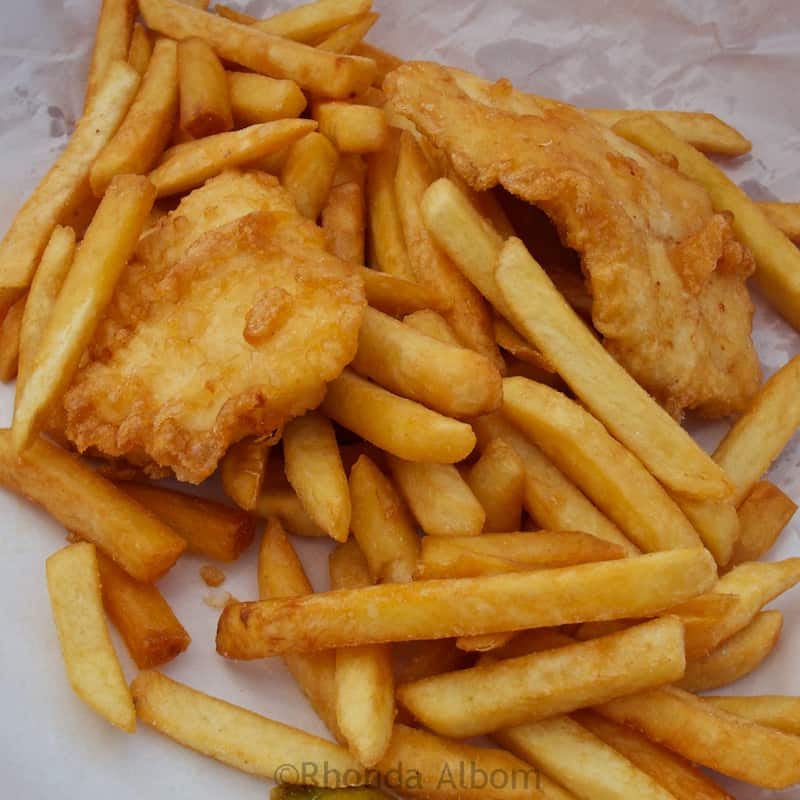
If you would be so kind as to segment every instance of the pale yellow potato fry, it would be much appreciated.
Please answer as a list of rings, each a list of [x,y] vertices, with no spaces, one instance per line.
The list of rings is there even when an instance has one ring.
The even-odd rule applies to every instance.
[[[147,30],[142,24],[137,22],[134,26],[130,45],[127,56],[127,61],[140,75],[144,75],[149,64],[153,49],[153,43]]]
[[[48,558],[46,564],[47,582],[53,614],[68,678],[76,694],[96,712],[117,727],[132,734],[136,727],[136,716],[131,695],[110,637],[103,609],[99,568],[94,544],[88,543],[77,543],[64,548]]]
[[[290,80],[280,80],[257,74],[234,71],[228,71],[227,76],[230,102],[234,119],[238,125],[249,125],[297,117],[305,110],[307,103],[305,96],[295,82]]]
[[[641,770],[649,775],[670,792],[670,796],[677,800],[733,800],[733,798],[706,775],[682,757],[654,743],[633,729],[618,725],[590,711],[582,711],[572,715],[579,723]]]
[[[402,316],[411,315],[418,312],[442,307],[438,297],[429,290],[416,283],[373,269],[365,267],[360,272],[364,280],[364,284],[368,302],[375,309],[391,316]],[[451,343],[459,344],[454,336]]]
[[[129,174],[145,174],[152,169],[168,143],[175,121],[178,105],[178,67],[177,48],[175,42],[162,38],[156,44],[136,97],[119,129],[100,153],[92,166],[90,180],[93,193],[99,198],[103,196],[115,176]]]
[[[442,315],[436,311],[428,309],[423,309],[412,313],[403,318],[403,322],[407,325],[434,339],[449,344],[456,346],[462,346],[449,325]]]
[[[324,785],[326,780],[335,786],[337,779],[347,785],[361,785],[364,781],[363,770],[344,748],[318,737],[213,697],[175,681],[156,671],[144,671],[139,674],[131,685],[137,716],[143,722],[182,745],[234,768],[261,777],[282,782]]]
[[[770,550],[797,510],[797,504],[775,485],[767,481],[763,481],[756,484],[739,507],[738,514],[740,525],[740,533],[728,565],[732,567],[745,562],[758,560]]]
[[[392,476],[400,492],[423,531],[430,536],[476,536],[482,532],[485,520],[485,513],[481,505],[453,464],[434,464],[407,461],[389,456],[388,463]]]
[[[241,441],[231,446],[225,456],[220,467],[220,475],[224,492],[239,506],[248,511],[254,510],[263,485],[268,466],[271,444],[269,439],[250,438]]]
[[[131,42],[137,10],[136,0],[103,0],[100,11],[88,76],[84,111],[88,110],[89,105],[99,92],[115,61],[123,61],[127,58]]]
[[[369,768],[379,761],[389,747],[395,715],[394,683],[390,645],[374,644],[355,647],[337,649],[335,659],[336,712],[339,728],[352,754],[361,763]],[[331,589],[353,589],[373,584],[369,568],[356,540],[350,540],[347,544],[339,545],[330,556]]]
[[[691,694],[676,688],[668,687],[648,691],[611,701],[596,708],[599,713],[615,722],[631,727],[643,733],[650,739],[678,753],[691,761],[747,783],[768,788],[785,788],[800,781],[800,739],[756,724],[714,707]]]
[[[632,558],[533,572],[373,586],[362,589],[318,594],[289,602],[277,601],[232,604],[223,611],[217,634],[217,652],[227,657],[241,659],[261,658],[280,654],[380,642],[445,638],[599,620],[653,615],[707,590],[715,579],[716,567],[708,552],[699,548],[663,552]]]
[[[496,410],[502,401],[502,379],[494,364],[486,357],[463,347],[454,347],[432,338],[375,309],[368,307],[360,330],[358,350],[352,364],[353,370],[395,393],[418,402],[445,415],[458,418],[473,417]]]
[[[614,520],[631,540],[646,552],[702,545],[700,538],[676,504],[636,457],[608,433],[603,426],[579,405],[554,389],[522,378],[510,378],[503,381],[504,413],[526,434],[610,517]]]
[[[730,494],[731,486],[723,471],[694,441],[613,358],[570,307],[519,239],[511,238],[504,246],[494,275],[512,314],[511,322],[537,347],[586,406],[666,487],[683,496],[699,499],[723,499]]]
[[[796,242],[800,241],[800,202],[760,202],[758,205],[769,221],[786,235],[790,239]]]
[[[300,213],[312,221],[316,221],[325,205],[332,187],[338,160],[338,152],[327,138],[319,133],[314,132],[301,138],[290,147],[284,164],[281,170],[281,182],[286,190],[291,194]]]
[[[159,197],[181,193],[200,186],[208,179],[227,169],[250,163],[278,151],[310,133],[317,124],[308,120],[280,120],[272,122],[255,125],[178,145],[165,152],[161,162],[148,176],[156,187]]]
[[[411,517],[405,505],[392,484],[369,457],[364,455],[358,458],[351,470],[349,481],[352,511],[351,530],[365,556],[373,583],[407,583],[413,579],[420,545]]]
[[[649,117],[638,116],[620,121],[612,129],[624,138],[655,154],[668,153],[677,158],[679,170],[688,177],[704,186],[708,192],[715,212],[728,211],[733,215],[731,223],[737,239],[749,248],[756,260],[756,281],[769,301],[787,321],[796,328],[800,327],[800,252],[785,235],[772,224],[762,210],[719,168],[689,144],[683,141],[657,120]]]
[[[28,296],[26,292],[11,306],[0,324],[0,381],[5,382],[13,381],[18,372],[22,321]]]
[[[47,415],[66,390],[112,296],[117,282],[135,248],[155,198],[155,189],[146,177],[127,175],[114,178],[79,248],[53,308],[20,398],[15,408],[12,435],[17,453],[29,447],[43,425]]]
[[[639,625],[601,638],[515,658],[502,660],[401,685],[397,689],[398,701],[428,728],[439,734],[461,738],[476,736],[561,714],[647,689],[670,683],[682,676],[686,667],[682,624],[675,618],[667,617]]]
[[[200,138],[232,130],[234,123],[228,81],[225,70],[211,46],[203,38],[191,37],[178,42],[178,73],[180,92],[180,128],[193,138]]]
[[[119,127],[135,95],[140,80],[137,72],[125,62],[115,62],[108,71],[107,78],[86,110],[66,147],[12,222],[0,246],[0,298],[3,304],[9,306],[30,284],[42,253],[55,227],[72,208],[86,197],[90,169],[94,160]]]
[[[332,187],[321,215],[321,225],[326,236],[328,250],[343,261],[363,265],[365,260],[365,236],[366,224],[363,192],[356,182],[348,182]]]
[[[579,797],[594,800],[675,800],[674,796],[649,775],[569,716],[558,716],[551,718],[498,731],[492,736],[499,744],[538,768]]]
[[[728,565],[740,533],[740,523],[735,505],[730,500],[713,501],[689,500],[673,494],[673,498],[699,535],[705,545],[712,553],[720,566]]]
[[[380,15],[373,12],[369,12],[336,30],[321,41],[317,46],[320,49],[343,54],[351,54],[379,19]]]
[[[480,458],[466,473],[465,479],[484,509],[486,516],[484,527],[485,532],[505,532],[516,531],[520,528],[525,485],[525,470],[523,462],[512,445],[502,438],[497,438],[490,441],[483,449]]]
[[[354,54],[373,60],[376,64],[377,68],[377,72],[374,83],[378,86],[382,85],[386,75],[404,63],[403,60],[391,53],[365,42],[361,42],[354,50]]]
[[[703,701],[713,706],[756,723],[796,736],[800,736],[800,697],[776,695],[750,696],[727,696],[704,696]]]
[[[312,116],[318,122],[320,132],[328,137],[341,153],[371,153],[383,149],[389,142],[389,125],[385,114],[381,108],[344,102],[326,101],[314,103],[312,107]]]
[[[289,484],[265,486],[258,495],[255,507],[252,510],[255,515],[265,520],[275,516],[290,534],[315,538],[328,538],[328,534],[313,521],[305,510],[295,491]]]
[[[456,647],[465,652],[476,652],[481,653],[490,652],[506,645],[513,638],[518,634],[515,632],[503,632],[499,633],[485,634],[476,636],[460,637],[456,640]]]
[[[565,532],[538,531],[534,532],[488,533],[478,537],[427,537],[423,539],[418,568],[418,577],[426,579],[441,578],[463,578],[566,566],[597,561],[613,560],[625,557],[625,551],[619,546],[580,532]]]
[[[140,10],[149,28],[177,40],[193,37],[203,38],[211,45],[220,58],[274,78],[295,80],[301,88],[320,95],[335,98],[344,98],[364,90],[372,83],[376,73],[376,64],[369,59],[326,52],[264,31],[254,26],[242,25],[207,12],[189,7],[176,0],[139,0]]]
[[[438,413],[412,400],[400,397],[346,369],[337,380],[331,383],[321,409],[333,420],[377,447],[405,460],[440,464],[455,463],[465,458],[474,449],[475,437],[469,425]]]

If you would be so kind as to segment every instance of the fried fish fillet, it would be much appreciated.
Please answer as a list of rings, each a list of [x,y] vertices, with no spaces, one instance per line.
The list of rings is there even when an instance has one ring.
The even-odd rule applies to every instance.
[[[656,399],[675,415],[693,408],[710,417],[743,410],[760,383],[760,367],[751,339],[753,307],[745,282],[755,266],[750,252],[734,239],[729,219],[713,213],[708,193],[666,164],[625,141],[572,106],[517,91],[505,80],[492,84],[458,70],[420,62],[403,65],[388,76],[384,85],[390,113],[406,118],[434,146],[448,155],[457,174],[477,191],[500,187],[544,211],[555,225],[564,244],[578,253],[592,299],[592,319],[607,348]]]
[[[152,469],[169,467],[180,480],[197,483],[210,476],[230,444],[250,435],[267,435],[321,402],[326,387],[354,357],[365,304],[363,285],[354,267],[326,253],[323,231],[297,213],[290,199],[273,177],[257,173],[228,172],[192,193],[139,244],[138,260],[130,265],[94,342],[65,399],[66,434],[80,451],[90,450]]]

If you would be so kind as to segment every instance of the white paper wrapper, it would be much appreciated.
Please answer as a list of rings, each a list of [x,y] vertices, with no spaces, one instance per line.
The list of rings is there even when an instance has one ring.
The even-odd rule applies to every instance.
[[[632,3],[627,0],[510,1],[454,0],[375,1],[384,15],[369,39],[407,58],[432,59],[457,65],[493,78],[508,77],[520,88],[586,105],[699,109],[717,113],[753,139],[753,155],[730,165],[735,178],[758,199],[800,200],[800,117],[796,82],[800,69],[800,5],[792,0],[663,0],[659,3]],[[115,732],[72,695],[65,678],[50,613],[44,577],[44,559],[64,542],[64,532],[43,514],[4,492],[0,497],[0,604],[4,611],[3,645],[0,649],[0,770],[4,797],[37,800],[56,796],[129,800],[170,796],[202,800],[223,795],[246,800],[266,797],[264,783],[187,752],[143,727],[134,738]],[[61,147],[81,108],[85,73],[99,0],[31,0],[5,4],[0,36],[0,225],[2,229]],[[275,718],[322,734],[321,726],[277,659],[247,664],[227,662],[215,655],[213,641],[218,613],[201,602],[208,591],[197,573],[203,560],[188,556],[162,581],[163,590],[194,639],[189,651],[165,669],[171,676]],[[799,590],[774,604],[787,615],[782,643],[757,674],[733,688],[740,693],[800,693],[800,594]],[[759,301],[755,339],[767,375],[800,350],[799,337]],[[800,444],[792,443],[769,476],[796,499],[800,498]],[[225,588],[241,599],[256,596],[253,553],[229,569]],[[316,587],[327,587],[326,544],[299,542]],[[772,554],[775,559],[800,554],[800,522],[794,522]],[[731,785],[732,793],[741,798],[798,797],[798,789],[779,793]],[[697,434],[704,445],[712,448],[727,425],[697,426]],[[257,14],[289,5],[262,1],[245,3],[243,9]],[[9,422],[13,391],[0,388],[0,411]],[[124,654],[126,672],[131,678],[136,670]]]

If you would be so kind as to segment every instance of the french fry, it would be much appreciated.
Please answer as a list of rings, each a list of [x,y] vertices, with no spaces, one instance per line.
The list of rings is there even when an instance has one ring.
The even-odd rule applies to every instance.
[[[136,719],[132,698],[110,638],[103,611],[100,580],[95,546],[90,543],[75,543],[49,557],[46,564],[47,582],[53,614],[68,678],[76,694],[96,712],[117,727],[129,733],[135,732]]]
[[[751,721],[795,736],[800,736],[800,697],[772,695],[762,696],[711,696],[703,698],[704,702],[722,710]]]
[[[686,665],[683,641],[683,629],[680,621],[668,617],[649,622],[598,639],[449,673],[398,686],[397,700],[428,728],[442,735],[463,738],[480,735],[546,718],[668,683],[682,677]]]
[[[702,545],[699,537],[678,507],[634,455],[612,437],[603,426],[579,405],[550,387],[520,378],[511,378],[503,381],[504,413],[525,433],[610,517],[614,520],[631,540],[646,552]]]
[[[351,54],[378,20],[380,15],[373,12],[369,12],[336,30],[320,42],[317,46],[320,49],[343,54]]]
[[[200,138],[232,130],[234,124],[228,80],[224,68],[212,48],[204,39],[193,37],[184,39],[178,43],[178,78],[180,90],[180,128],[194,138]]]
[[[115,61],[123,61],[127,58],[131,41],[137,9],[136,0],[103,0],[98,21],[93,52],[89,69],[85,102],[85,112],[99,91]]]
[[[456,640],[456,647],[465,652],[474,652],[481,653],[490,652],[504,646],[510,642],[517,634],[516,632],[502,632],[498,633],[486,634],[476,636],[460,637]]]
[[[378,86],[381,86],[386,75],[401,65],[404,61],[396,56],[386,51],[365,42],[361,42],[354,49],[353,53],[362,57],[368,58],[374,61],[377,67],[377,72],[374,83]]]
[[[425,309],[412,313],[403,318],[403,322],[407,325],[434,339],[455,346],[462,346],[447,322],[441,314],[433,310]]]
[[[175,681],[156,671],[143,671],[137,676],[131,686],[137,714],[141,721],[183,745],[241,771],[276,781],[325,785],[326,779],[340,785],[359,785],[363,783],[363,770],[343,747],[205,694]],[[323,763],[329,767],[323,774]]]
[[[417,312],[442,307],[438,297],[429,290],[416,283],[373,269],[364,267],[360,272],[364,280],[364,284],[368,302],[375,309],[391,316],[402,316],[411,315]],[[452,343],[459,344],[453,335]]]
[[[655,742],[683,756],[690,761],[751,784],[768,788],[785,788],[800,781],[800,739],[748,721],[716,708],[680,689],[669,687],[644,692],[624,698],[619,698],[596,708],[601,715],[613,721],[636,729]]]
[[[156,186],[158,195],[162,197],[184,192],[202,185],[205,181],[226,169],[253,162],[276,152],[305,136],[316,127],[316,123],[308,120],[281,120],[255,125],[178,145],[165,152],[161,162],[149,175],[151,182]]]
[[[512,312],[512,322],[543,354],[592,413],[666,486],[682,496],[698,499],[723,499],[731,492],[731,486],[722,469],[707,456],[691,438],[634,380],[612,357],[565,302],[543,270],[530,255],[520,240],[511,238],[502,249],[495,276],[499,287]]]
[[[400,458],[412,461],[444,464],[457,462],[469,455],[475,444],[475,437],[469,425],[442,415],[415,402],[395,395],[346,369],[328,388],[328,392],[321,408],[333,420],[377,447]]]
[[[254,540],[255,522],[250,515],[238,509],[231,508],[216,502],[157,486],[130,482],[118,484],[120,489],[171,527],[186,543],[188,550],[219,561],[230,562],[238,559]]]
[[[128,175],[114,178],[77,252],[72,266],[54,305],[21,396],[15,408],[12,435],[15,448],[18,453],[29,447],[39,431],[46,416],[67,388],[111,298],[117,282],[133,252],[154,200],[155,190],[145,177]]]
[[[131,41],[127,56],[127,61],[140,75],[144,75],[149,64],[153,49],[153,43],[147,30],[142,24],[137,22],[134,26],[132,34]]]
[[[453,639],[441,639],[429,641],[414,641],[402,643],[395,643],[392,648],[394,662],[395,682],[399,684],[419,680],[423,678],[459,669],[467,663],[467,655],[456,647]]]
[[[229,71],[227,77],[230,101],[234,119],[238,126],[269,122],[274,120],[298,117],[305,110],[307,103],[305,96],[294,81],[275,79],[253,73]]]
[[[0,324],[0,381],[5,382],[13,381],[18,372],[22,321],[27,301],[28,294],[24,293],[11,307]]]
[[[324,135],[315,132],[301,138],[291,146],[281,172],[281,182],[286,190],[291,194],[300,213],[313,221],[317,220],[327,200],[332,187],[338,160],[338,153],[336,149]]]
[[[510,353],[515,357],[524,362],[550,373],[554,372],[553,368],[540,352],[523,339],[506,320],[497,316],[494,321],[494,332],[496,340],[499,346]]]
[[[118,130],[100,153],[92,166],[90,180],[93,193],[99,198],[103,197],[115,176],[129,174],[146,174],[154,165],[166,146],[175,121],[178,105],[178,69],[177,46],[172,40],[160,39],[156,44],[138,93],[128,113]]]
[[[217,633],[217,652],[229,658],[252,659],[287,653],[389,641],[446,638],[607,619],[647,616],[684,601],[708,589],[715,578],[715,566],[708,552],[698,549],[661,552],[633,558],[542,571],[469,578],[380,585],[362,589],[318,594],[287,603],[282,601],[231,604],[223,611]]]
[[[445,578],[462,578],[567,566],[584,563],[625,558],[625,551],[619,546],[580,532],[560,532],[539,531],[535,532],[488,533],[478,537],[427,537],[423,539],[417,575],[423,579]]]
[[[220,3],[215,5],[214,12],[223,18],[245,25],[253,25],[259,21],[259,18],[243,12],[230,6]]]
[[[494,652],[480,658],[477,664],[495,663],[497,659],[516,658],[568,646],[575,644],[575,639],[568,636],[556,628],[528,629],[518,633],[515,637]],[[608,633],[617,632],[617,630],[609,629]]]
[[[362,189],[354,182],[347,182],[331,188],[321,216],[321,226],[325,232],[329,251],[342,260],[360,265],[365,263],[365,209]]]
[[[282,484],[265,486],[259,494],[253,513],[262,519],[277,518],[290,534],[318,538],[328,538],[328,534],[323,530],[309,517],[295,491],[288,482]]]
[[[795,328],[800,327],[800,251],[769,220],[761,209],[715,165],[707,158],[672,133],[669,129],[653,118],[639,116],[620,121],[612,128],[618,134],[649,151],[656,153],[668,153],[677,158],[679,171],[704,186],[708,192],[715,211],[729,211],[734,215],[731,223],[737,239],[749,248],[756,260],[756,280],[769,301]]]
[[[203,38],[211,45],[220,58],[274,78],[295,80],[301,88],[320,95],[338,99],[347,97],[362,91],[372,83],[376,73],[376,64],[369,59],[326,52],[262,30],[255,26],[242,25],[207,12],[189,7],[176,0],[139,0],[140,10],[149,28],[172,38],[180,40],[190,37]]]
[[[313,104],[312,115],[319,125],[319,130],[331,140],[340,152],[353,153],[371,153],[382,149],[387,145],[389,137],[389,125],[382,109],[369,106],[343,102],[326,101]]]
[[[790,239],[796,242],[800,240],[800,203],[796,202],[785,203],[779,202],[761,202],[758,205],[769,221],[786,235]]]
[[[394,685],[390,645],[374,644],[359,647],[343,648],[336,651],[336,710],[339,727],[353,755],[365,766],[370,767],[379,761],[389,747],[395,714]],[[366,560],[356,541],[351,539],[347,544],[339,545],[330,556],[331,589],[353,589],[370,585],[372,581]]]
[[[367,442],[358,441],[352,443],[339,445],[340,454],[345,472],[349,475],[356,462],[364,455],[381,468],[385,467],[384,453]]]
[[[109,558],[98,552],[97,556],[104,608],[110,619],[119,632],[133,660],[140,669],[150,669],[172,660],[189,646],[191,639],[156,586],[138,581],[132,578]]]
[[[336,541],[345,542],[349,536],[351,509],[348,482],[343,468],[334,430],[330,421],[318,413],[311,412],[290,422],[284,430],[283,443],[286,477],[296,492],[304,508],[314,522]]]
[[[483,507],[486,517],[484,528],[485,532],[506,532],[519,530],[521,522],[523,500],[525,489],[525,471],[523,462],[512,445],[500,438],[492,440],[484,447],[480,458],[468,471],[465,477],[467,483]]]
[[[114,62],[109,69],[106,79],[79,122],[67,146],[14,219],[0,246],[0,300],[8,307],[30,283],[41,255],[54,229],[77,203],[86,197],[90,169],[96,157],[114,134],[124,118],[139,86],[139,74],[125,62]]]
[[[359,154],[341,154],[338,161],[333,183],[334,187],[349,183],[353,183],[357,185],[361,191],[363,196],[366,190],[366,182],[367,166],[366,159]]]
[[[740,522],[735,506],[730,500],[718,501],[709,501],[689,500],[673,494],[674,500],[697,532],[705,545],[713,554],[718,564],[722,566],[728,564],[740,534]]]
[[[430,536],[476,536],[481,533],[485,522],[485,513],[481,505],[453,464],[435,464],[412,462],[390,457],[388,461],[391,473],[398,488],[423,531]]]
[[[368,306],[360,332],[358,350],[351,366],[355,371],[391,391],[448,416],[459,418],[478,416],[496,410],[502,401],[502,385],[501,376],[492,362],[482,355],[462,347],[454,347],[427,336],[381,312]]]
[[[767,481],[763,481],[756,484],[739,507],[740,534],[734,548],[732,557],[727,565],[731,568],[745,562],[758,560],[770,550],[797,510],[797,505],[775,485]]]
[[[234,444],[227,452],[221,464],[220,475],[224,491],[237,505],[248,511],[254,511],[263,485],[268,463],[271,445],[269,439],[261,438],[249,438]]]

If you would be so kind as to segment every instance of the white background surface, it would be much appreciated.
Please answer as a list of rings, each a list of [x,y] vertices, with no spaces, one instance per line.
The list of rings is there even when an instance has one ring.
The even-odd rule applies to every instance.
[[[581,104],[700,109],[715,112],[744,131],[754,142],[753,155],[738,161],[733,174],[756,197],[800,200],[800,108],[797,101],[797,78],[800,73],[800,4],[793,0],[652,0],[516,0],[512,2],[437,0],[376,1],[384,16],[369,38],[407,58],[428,58],[455,64],[493,78],[508,76],[519,87]],[[266,784],[191,753],[142,727],[134,737],[119,733],[97,717],[73,695],[66,682],[51,618],[44,576],[44,559],[64,543],[64,532],[40,512],[4,492],[0,496],[0,606],[3,616],[0,664],[0,798],[114,798],[118,800],[230,796],[243,800],[266,797]],[[81,105],[87,59],[99,0],[28,0],[21,4],[3,0],[0,33],[0,225],[2,229],[62,145]],[[196,572],[203,560],[187,556],[160,586],[194,639],[189,651],[165,669],[175,678],[249,708],[318,733],[323,729],[277,660],[243,664],[224,661],[213,652],[217,612],[202,604],[207,590]],[[734,688],[745,693],[798,693],[800,689],[800,590],[775,604],[787,614],[783,640],[759,673]],[[755,339],[767,374],[800,350],[800,339],[760,303]],[[225,588],[242,600],[256,596],[253,552],[230,568]],[[800,500],[800,446],[794,441],[770,476]],[[326,588],[326,544],[299,543],[316,587]],[[770,557],[800,556],[800,523],[794,522]],[[800,797],[800,789],[777,793],[730,785],[738,798]],[[726,426],[693,426],[705,445],[711,448]],[[12,389],[1,387],[0,409],[3,425],[10,420]],[[288,5],[261,0],[240,6],[254,14]],[[124,665],[129,678],[136,672],[124,653]]]

